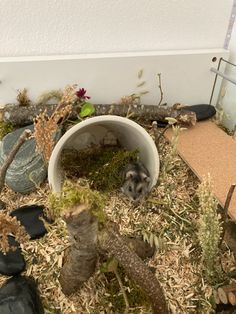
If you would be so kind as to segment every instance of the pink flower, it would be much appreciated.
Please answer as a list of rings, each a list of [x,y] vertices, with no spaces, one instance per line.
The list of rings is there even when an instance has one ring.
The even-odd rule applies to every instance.
[[[87,92],[84,88],[80,88],[79,91],[76,92],[76,96],[81,99],[85,99],[83,100],[87,99],[91,99],[90,98],[89,96],[86,96],[86,92]]]

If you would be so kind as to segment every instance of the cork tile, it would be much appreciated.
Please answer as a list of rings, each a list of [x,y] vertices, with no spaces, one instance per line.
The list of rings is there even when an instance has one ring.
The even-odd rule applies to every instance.
[[[213,182],[213,192],[223,207],[228,191],[232,183],[236,183],[236,141],[213,123],[210,121],[205,121],[203,122],[199,122],[193,127],[186,130],[181,133],[178,146],[178,152],[181,157],[189,166],[194,172],[200,180],[209,173],[211,175]],[[236,221],[236,194],[235,192],[230,205],[229,212],[230,216]],[[168,130],[166,133],[166,137],[169,141],[172,136],[172,131]]]

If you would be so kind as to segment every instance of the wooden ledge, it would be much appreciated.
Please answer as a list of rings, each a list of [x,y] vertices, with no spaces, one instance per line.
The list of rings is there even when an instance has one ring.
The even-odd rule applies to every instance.
[[[224,206],[228,191],[232,183],[236,183],[236,140],[229,136],[212,121],[205,121],[203,122],[199,122],[194,126],[182,132],[180,136],[178,147],[178,152],[180,156],[187,164],[201,181],[209,172],[213,182],[213,191],[221,206]],[[234,193],[229,209],[229,214],[236,222],[236,193]],[[165,135],[168,140],[170,140],[172,136],[172,130],[168,130]]]

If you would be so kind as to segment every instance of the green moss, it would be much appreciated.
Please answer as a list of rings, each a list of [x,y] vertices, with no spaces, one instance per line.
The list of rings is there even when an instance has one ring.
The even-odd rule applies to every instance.
[[[119,274],[121,278],[124,287],[126,291],[130,307],[134,308],[137,307],[137,312],[135,313],[140,313],[140,306],[144,307],[148,310],[150,307],[150,303],[147,296],[143,293],[141,289],[132,281],[126,277],[125,273],[121,267],[119,267]],[[110,272],[105,274],[107,280],[106,285],[107,293],[106,297],[107,299],[107,303],[111,303],[114,313],[124,313],[125,307],[124,297],[121,292],[119,284],[116,278],[114,273]]]
[[[138,151],[130,151],[116,147],[94,147],[84,150],[80,151],[72,150],[68,150],[63,152],[61,161],[63,169],[64,169],[69,177],[86,177],[90,181],[92,188],[102,191],[107,192],[111,191],[121,186],[122,181],[122,177],[121,173],[122,167],[128,163],[137,159]]]
[[[14,127],[11,123],[1,122],[0,123],[0,139],[1,141],[3,137],[9,133],[13,131]]]
[[[57,194],[50,193],[48,199],[49,197],[49,213],[51,218],[55,219],[60,216],[61,212],[65,212],[69,210],[76,205],[83,204],[87,205],[87,207],[91,209],[94,215],[98,218],[99,222],[105,222],[105,214],[103,211],[105,204],[105,197],[96,191],[92,191],[88,186],[81,186],[79,182],[74,182],[66,180],[63,186],[62,191],[59,195]]]

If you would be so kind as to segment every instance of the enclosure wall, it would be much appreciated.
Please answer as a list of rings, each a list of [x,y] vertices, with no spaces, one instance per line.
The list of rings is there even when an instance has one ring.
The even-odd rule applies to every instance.
[[[184,49],[195,49],[222,48],[225,36],[233,0],[137,0],[48,0],[0,0],[0,7],[1,16],[0,23],[1,34],[0,39],[0,57],[9,56],[66,54],[109,52]]]

